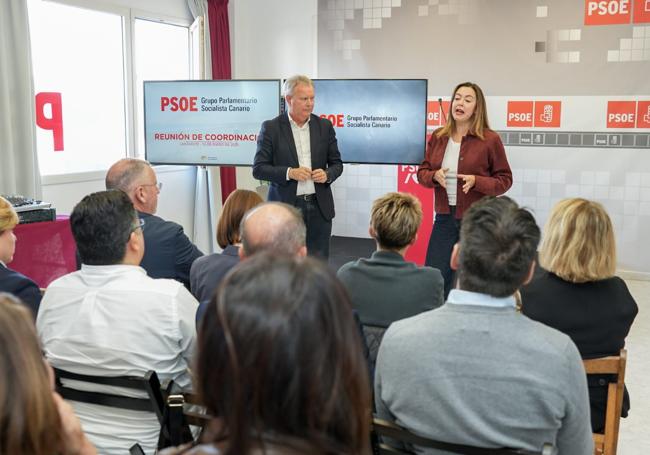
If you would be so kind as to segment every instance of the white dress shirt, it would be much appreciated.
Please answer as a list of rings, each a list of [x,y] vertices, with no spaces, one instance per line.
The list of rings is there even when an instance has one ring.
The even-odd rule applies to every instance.
[[[446,189],[448,200],[450,206],[456,206],[457,196],[458,172],[458,163],[461,143],[455,143],[450,136],[446,147],[441,168],[449,168],[445,175]]]
[[[295,144],[297,152],[299,164],[300,167],[305,167],[311,170],[312,166],[310,144],[310,140],[309,119],[300,127],[289,114],[289,119]],[[315,188],[313,180],[309,179],[305,181],[298,181],[296,195],[306,195],[315,193]]]
[[[81,270],[64,276],[50,284],[42,301],[37,320],[37,329],[47,358],[53,366],[81,374],[103,376],[142,375],[148,370],[155,370],[161,380],[172,379],[182,387],[189,387],[191,380],[187,369],[195,346],[195,316],[198,303],[182,284],[170,279],[151,279],[141,267],[128,265],[90,266],[83,264]],[[147,454],[154,452],[160,426],[154,413],[126,410],[82,403],[72,402],[85,432],[101,454],[124,454],[136,442],[140,443]],[[142,396],[126,389],[104,387],[92,389],[134,396]],[[87,389],[93,386],[80,387]]]

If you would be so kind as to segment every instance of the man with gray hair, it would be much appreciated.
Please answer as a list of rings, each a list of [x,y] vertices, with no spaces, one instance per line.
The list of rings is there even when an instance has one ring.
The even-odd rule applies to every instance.
[[[268,202],[255,207],[249,210],[242,220],[240,228],[240,237],[242,241],[242,246],[239,250],[240,258],[245,258],[262,251],[270,250],[279,253],[294,256],[306,256],[308,251],[306,244],[306,228],[301,213],[294,207],[287,204],[276,202]]]
[[[263,251],[270,251],[282,255],[301,257],[307,256],[306,237],[306,228],[300,211],[294,207],[280,202],[266,202],[250,209],[243,217],[240,226],[240,237],[242,244],[239,250],[239,256],[241,260]],[[202,318],[211,300],[204,300],[200,304],[196,314],[197,325]]]
[[[147,161],[131,158],[126,158],[118,161],[108,170],[105,181],[106,189],[120,189],[128,195],[137,211],[139,218],[143,224],[143,232],[145,243],[145,254],[140,266],[145,269],[148,275],[153,278],[171,278],[181,282],[189,289],[189,274],[192,263],[203,254],[188,238],[179,224],[165,220],[155,215],[157,210],[158,198],[162,185],[158,182],[155,171]]]
[[[257,179],[271,181],[268,196],[268,201],[280,201],[296,207],[301,211],[307,231],[307,248],[310,254],[326,259],[329,257],[329,246],[333,219],[335,215],[333,199],[330,184],[342,174],[343,167],[334,129],[331,122],[312,113],[314,106],[314,89],[312,81],[306,76],[297,75],[286,79],[283,89],[288,111],[273,119],[264,122],[259,133],[253,167],[253,176]]]

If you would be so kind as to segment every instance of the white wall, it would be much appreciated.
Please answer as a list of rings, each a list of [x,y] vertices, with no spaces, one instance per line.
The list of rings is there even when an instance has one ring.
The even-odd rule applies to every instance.
[[[155,166],[158,181],[163,183],[163,187],[160,195],[157,215],[181,224],[190,238],[192,237],[193,229],[196,171],[195,167],[175,166]],[[58,214],[69,214],[77,203],[87,194],[105,189],[104,182],[104,173],[89,173],[81,175],[51,176],[43,178],[43,200],[52,203]]]
[[[230,0],[230,18],[233,79],[244,79],[285,78],[294,74],[303,74],[317,78],[317,0],[287,0],[283,1],[271,0]],[[254,190],[260,183],[252,178],[251,167],[238,167],[237,172],[237,187]]]

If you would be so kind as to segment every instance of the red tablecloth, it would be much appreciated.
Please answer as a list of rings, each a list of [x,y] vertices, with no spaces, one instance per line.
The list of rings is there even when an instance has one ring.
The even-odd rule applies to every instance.
[[[70,229],[69,219],[68,215],[58,215],[56,221],[25,224],[17,225],[14,231],[17,238],[16,249],[13,260],[8,266],[12,269],[22,273],[37,283],[40,287],[45,288],[55,279],[77,269],[76,256],[76,245]]]

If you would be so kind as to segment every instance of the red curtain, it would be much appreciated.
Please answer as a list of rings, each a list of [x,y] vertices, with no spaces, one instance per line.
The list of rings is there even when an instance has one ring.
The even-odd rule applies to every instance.
[[[229,0],[207,0],[208,6],[208,17],[210,32],[210,37],[212,64],[212,75],[213,79],[231,79],[231,62],[229,29],[228,6]],[[229,166],[225,167],[223,165],[220,169],[220,175],[222,198],[222,204],[230,193],[236,189],[236,176],[235,167]]]

